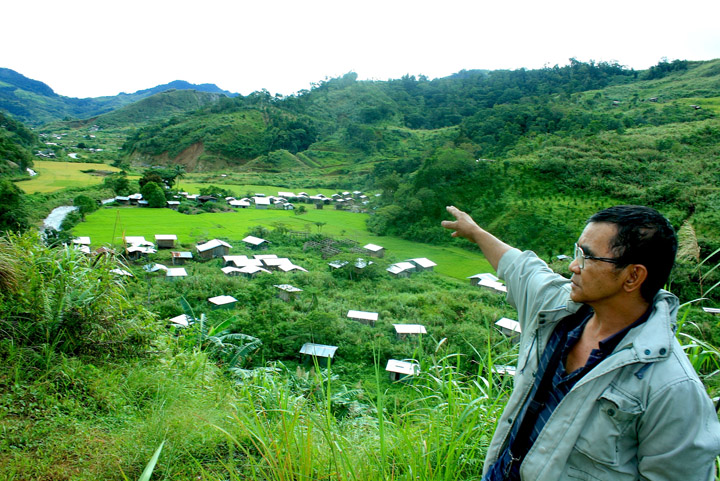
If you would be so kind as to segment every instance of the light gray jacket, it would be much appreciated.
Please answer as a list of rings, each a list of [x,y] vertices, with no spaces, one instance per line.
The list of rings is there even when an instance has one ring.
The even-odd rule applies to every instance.
[[[595,481],[654,480],[709,480],[714,472],[714,460],[720,453],[720,424],[712,402],[674,335],[678,301],[672,293],[662,290],[655,296],[652,314],[646,322],[630,331],[611,354],[580,380],[556,408],[521,465],[521,479],[536,481],[587,480]],[[502,256],[497,273],[506,282],[508,289],[507,301],[517,309],[522,330],[514,390],[498,423],[485,463],[485,472],[502,451],[515,418],[532,386],[540,355],[558,321],[579,309],[581,304],[571,302],[569,280],[553,272],[534,254],[513,249]]]

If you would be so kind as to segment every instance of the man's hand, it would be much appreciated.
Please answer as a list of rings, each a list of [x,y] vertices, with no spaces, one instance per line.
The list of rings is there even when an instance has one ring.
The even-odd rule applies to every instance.
[[[453,230],[452,236],[464,238],[478,245],[482,251],[485,257],[496,271],[500,259],[504,253],[512,248],[477,225],[470,215],[452,206],[445,207],[449,213],[455,217],[456,221],[445,220],[441,222],[441,226],[447,229]]]
[[[477,242],[475,237],[481,230],[470,215],[453,206],[447,206],[446,209],[450,214],[454,216],[456,220],[454,221],[445,220],[441,222],[441,226],[447,229],[453,230],[452,237],[461,237],[473,242]]]

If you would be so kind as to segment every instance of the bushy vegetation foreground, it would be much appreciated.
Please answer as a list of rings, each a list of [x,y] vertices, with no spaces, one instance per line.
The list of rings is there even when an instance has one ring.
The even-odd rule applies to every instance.
[[[480,479],[484,454],[512,382],[492,368],[514,362],[514,347],[492,327],[497,317],[513,314],[502,297],[429,272],[402,279],[390,278],[379,265],[364,272],[327,269],[326,261],[302,250],[300,243],[268,232],[285,255],[308,268],[308,273],[267,275],[253,279],[224,277],[218,259],[194,266],[192,278],[175,283],[151,277],[140,264],[129,264],[110,253],[88,256],[73,248],[47,246],[37,234],[9,235],[0,241],[0,372],[0,471],[7,480],[137,480],[158,447],[162,447],[151,479],[260,480],[332,479],[337,480]],[[704,316],[695,310],[683,319],[682,339],[696,366],[711,386],[718,365],[717,350],[697,336],[695,326]],[[340,346],[330,368],[301,362],[297,349],[307,341]],[[384,368],[388,358],[418,360],[422,371],[412,383],[390,383]],[[429,335],[413,340],[396,340],[391,323],[424,323]],[[377,310],[381,318],[373,328],[343,318],[347,309]],[[299,299],[286,304],[276,297],[272,285],[287,282],[305,289]],[[229,293],[241,301],[235,310],[210,310],[207,297]],[[169,327],[168,317],[187,311],[197,321],[188,328]],[[133,279],[112,273],[118,267],[134,273]]]

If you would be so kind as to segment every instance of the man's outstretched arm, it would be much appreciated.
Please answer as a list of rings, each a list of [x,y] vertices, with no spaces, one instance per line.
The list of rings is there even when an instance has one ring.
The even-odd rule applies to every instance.
[[[477,244],[482,251],[484,256],[496,271],[500,260],[504,253],[513,248],[497,238],[477,225],[470,215],[452,206],[445,207],[449,213],[455,217],[456,221],[445,220],[441,222],[442,227],[453,230],[452,237],[461,237]]]

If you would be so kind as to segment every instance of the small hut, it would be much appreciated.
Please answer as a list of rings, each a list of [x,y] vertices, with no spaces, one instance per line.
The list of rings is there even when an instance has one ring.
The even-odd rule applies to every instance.
[[[267,248],[268,241],[254,236],[248,236],[241,240],[251,249],[256,250],[263,249]]]
[[[231,296],[227,295],[220,295],[222,296],[217,296],[209,298],[208,297],[208,301],[213,305],[213,309],[230,309],[234,308],[235,304],[237,303],[237,299]]]
[[[414,335],[427,334],[426,330],[424,326],[419,324],[393,324],[396,334],[396,339],[401,340],[406,339],[409,335]]]
[[[278,289],[278,297],[284,301],[288,302],[297,298],[302,289],[293,286],[288,284],[281,284],[279,285],[274,285],[274,287]]]
[[[512,338],[516,338],[521,332],[521,327],[518,321],[503,317],[494,324],[500,329],[501,333],[507,337]]]
[[[173,251],[171,254],[172,265],[183,265],[188,260],[192,260],[193,257],[191,252],[186,251],[180,252]]]
[[[372,312],[361,311],[353,310],[349,310],[347,314],[347,318],[361,322],[361,323],[373,326],[378,319],[378,313]]]
[[[177,240],[177,235],[155,235],[155,241],[157,245],[158,249],[173,248],[175,243]]]
[[[300,350],[300,354],[304,355],[305,357],[304,363],[313,365],[317,363],[318,367],[327,367],[330,362],[330,359],[334,358],[335,353],[337,349],[337,346],[333,346],[311,343],[305,343]]]
[[[385,370],[389,372],[389,376],[392,381],[397,381],[408,382],[420,372],[420,368],[416,361],[402,361],[393,359],[389,359]]]
[[[384,247],[370,243],[368,244],[367,244],[363,247],[367,252],[369,256],[380,258],[384,257],[385,249]]]
[[[203,244],[196,245],[197,252],[199,257],[206,260],[221,257],[228,255],[229,251],[232,247],[232,246],[222,240],[214,239]]]

